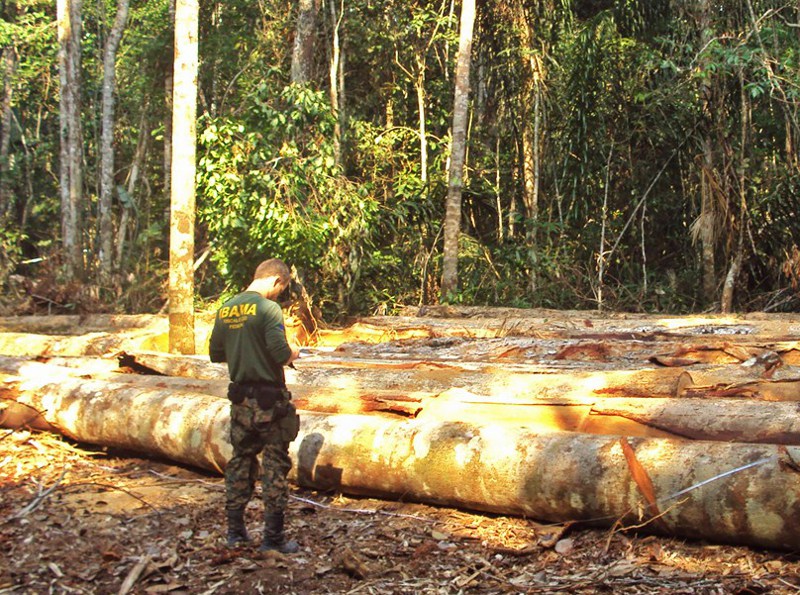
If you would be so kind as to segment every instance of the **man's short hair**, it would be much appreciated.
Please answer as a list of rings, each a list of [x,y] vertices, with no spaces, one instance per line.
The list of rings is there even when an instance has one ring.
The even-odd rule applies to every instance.
[[[287,283],[291,280],[291,273],[287,265],[282,260],[275,258],[264,261],[258,265],[254,274],[254,279],[262,279],[277,276],[283,281]]]

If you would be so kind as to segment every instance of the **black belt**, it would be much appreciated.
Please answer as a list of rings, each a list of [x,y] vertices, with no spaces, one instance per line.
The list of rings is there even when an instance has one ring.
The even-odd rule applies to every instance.
[[[247,398],[256,400],[260,408],[265,410],[274,408],[278,405],[287,403],[291,397],[290,393],[286,388],[275,383],[265,382],[246,383],[230,382],[228,389],[228,398],[234,404],[240,404]]]

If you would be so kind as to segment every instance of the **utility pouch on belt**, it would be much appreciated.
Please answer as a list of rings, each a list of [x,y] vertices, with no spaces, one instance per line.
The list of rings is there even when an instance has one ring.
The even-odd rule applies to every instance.
[[[276,419],[281,435],[281,439],[286,443],[293,441],[297,436],[299,432],[300,419],[294,404],[287,401],[285,404],[285,410],[282,417]]]
[[[242,403],[246,396],[244,388],[243,386],[236,383],[230,382],[228,388],[228,392],[227,394],[228,398],[232,403],[237,405]]]

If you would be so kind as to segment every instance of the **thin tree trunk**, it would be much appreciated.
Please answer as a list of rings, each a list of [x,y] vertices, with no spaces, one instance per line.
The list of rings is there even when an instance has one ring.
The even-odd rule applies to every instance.
[[[173,104],[174,82],[174,54],[173,59],[169,61],[165,70],[164,82],[165,104],[167,117],[165,118],[164,125],[163,157],[164,179],[164,197],[168,199],[171,197],[172,169],[172,126]],[[173,31],[175,26],[175,0],[169,0],[169,14],[170,24]]]
[[[701,248],[703,301],[708,304],[714,303],[716,295],[716,282],[715,249],[717,225],[716,190],[716,177],[713,146],[711,135],[714,128],[713,84],[704,80],[700,89],[704,115],[707,120],[707,126],[702,139],[703,164],[701,170],[701,210],[697,225]],[[711,38],[711,0],[700,0],[699,5],[700,14],[699,25],[701,33],[701,47],[705,49]],[[706,63],[709,58],[704,58]]]
[[[501,136],[498,129],[496,138],[495,157],[495,196],[498,221],[497,222],[497,239],[499,244],[504,243],[504,234],[503,211],[501,196],[501,182],[500,159],[500,144]]]
[[[16,116],[12,110],[12,116],[20,133],[20,141],[25,155],[22,168],[23,169],[24,187],[26,192],[20,197],[21,205],[19,209],[19,228],[22,232],[26,230],[34,194],[32,170],[33,157],[25,133]]]
[[[313,62],[318,8],[317,4],[318,0],[299,0],[298,12],[291,66],[291,83],[302,84],[310,82]]]
[[[427,183],[428,175],[428,149],[426,123],[425,94],[425,82],[424,61],[419,61],[418,66],[418,73],[414,85],[416,94],[418,113],[418,131],[420,142],[420,179],[423,184]]]
[[[612,143],[606,165],[606,170],[604,194],[603,203],[601,213],[601,234],[598,258],[598,278],[597,301],[597,310],[603,310],[603,295],[606,257],[606,230],[608,222],[608,204],[611,160],[613,153],[613,143]]]
[[[169,303],[170,330],[169,335],[170,351],[188,354],[195,353],[194,324],[194,258],[196,121],[198,50],[198,0],[177,0],[175,24],[175,55],[174,72],[172,166],[170,240]]]
[[[460,37],[456,71],[453,117],[453,132],[450,163],[448,175],[448,192],[446,205],[442,280],[440,297],[444,302],[455,296],[458,288],[458,243],[461,219],[461,205],[468,118],[468,108],[470,85],[471,54],[476,7],[475,0],[463,0],[460,23]]]
[[[10,142],[12,117],[13,87],[17,63],[16,47],[9,45],[2,52],[3,70],[3,92],[1,109],[0,140],[0,219],[3,219],[11,213],[13,207],[12,198],[9,193],[10,182],[9,178],[10,172]]]
[[[347,139],[347,111],[348,107],[347,98],[346,78],[345,76],[347,52],[346,51],[346,37],[342,38],[340,33],[340,41],[339,60],[337,76],[338,80],[338,116],[337,120],[340,132],[340,160],[343,164],[345,158],[344,153],[346,151]],[[344,9],[344,0],[342,0],[340,20],[343,19]]]
[[[100,192],[98,212],[100,234],[99,265],[99,280],[101,286],[109,283],[112,275],[113,255],[113,238],[112,201],[114,185],[114,127],[115,123],[114,104],[114,95],[116,91],[116,78],[115,67],[117,51],[126,25],[128,16],[129,0],[118,0],[116,17],[107,39],[103,57],[102,118],[100,178]]]
[[[537,288],[538,249],[537,244],[537,228],[539,216],[538,197],[540,182],[539,177],[540,161],[539,148],[541,96],[539,82],[534,79],[532,92],[533,98],[533,126],[526,122],[523,126],[522,138],[523,142],[523,200],[526,210],[526,237],[528,257],[529,276],[528,281],[528,294],[533,297]],[[534,69],[533,77],[538,77],[538,72]]]
[[[150,129],[147,116],[149,107],[149,101],[145,101],[140,119],[139,136],[135,153],[129,174],[126,190],[127,194],[127,200],[122,202],[122,211],[117,236],[114,269],[118,271],[121,270],[125,249],[127,233],[132,211],[136,209],[135,195],[140,173],[145,163],[150,133]]]
[[[81,21],[82,0],[57,0],[60,79],[61,93],[60,116],[61,159],[60,172],[62,220],[62,243],[64,247],[64,263],[67,276],[83,278],[82,210],[83,206],[82,187],[83,183],[82,160],[82,135],[80,113]]]
[[[750,109],[745,86],[744,72],[740,69],[739,75],[740,91],[740,116],[741,120],[740,133],[739,178],[738,182],[739,192],[739,210],[738,235],[730,266],[724,282],[720,308],[722,313],[730,313],[733,309],[734,293],[744,258],[744,242],[746,234],[748,218],[747,213],[747,148],[749,143]]]
[[[336,0],[330,0],[331,25],[333,30],[331,60],[329,72],[330,88],[330,98],[332,110],[336,120],[334,127],[334,150],[336,163],[340,165],[342,161],[341,150],[341,137],[342,133],[340,108],[339,101],[340,45],[340,39],[339,34],[344,7],[344,0],[342,0],[342,7],[341,14],[337,15]]]

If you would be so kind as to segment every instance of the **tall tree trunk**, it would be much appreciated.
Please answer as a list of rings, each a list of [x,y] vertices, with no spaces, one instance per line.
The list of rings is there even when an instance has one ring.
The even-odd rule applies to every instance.
[[[468,118],[468,105],[470,85],[471,54],[476,7],[475,0],[463,0],[460,23],[460,37],[456,71],[453,117],[453,132],[450,163],[448,175],[448,191],[444,227],[443,269],[441,291],[441,300],[446,301],[455,295],[458,285],[458,243],[461,219],[461,205]]]
[[[701,171],[701,208],[699,218],[696,223],[701,249],[703,302],[712,304],[716,298],[715,246],[717,233],[717,213],[715,192],[717,187],[712,136],[714,125],[713,84],[705,80],[700,88],[704,115],[708,122],[702,138],[702,151],[703,157]],[[698,5],[701,46],[704,50],[711,39],[711,0],[700,0]],[[704,58],[704,62],[708,63],[708,58]]]
[[[415,82],[415,88],[418,110],[418,132],[420,140],[420,178],[422,183],[425,184],[428,178],[428,149],[426,123],[425,94],[425,69],[424,60],[419,60],[417,76]]]
[[[83,278],[82,210],[83,206],[82,188],[83,182],[82,159],[82,134],[80,116],[80,88],[81,50],[80,46],[82,22],[81,18],[82,0],[58,0],[57,5],[59,45],[59,62],[61,95],[60,106],[60,137],[61,141],[60,156],[61,213],[62,242],[64,249],[64,263],[67,276]]]
[[[331,25],[333,29],[331,59],[329,72],[330,88],[330,98],[332,110],[336,119],[334,130],[334,145],[335,159],[337,164],[341,165],[342,159],[341,153],[342,121],[341,111],[339,102],[340,63],[341,54],[340,47],[340,37],[339,33],[344,10],[344,0],[342,0],[341,13],[337,13],[336,0],[330,0]]]
[[[318,9],[318,0],[299,0],[297,22],[291,64],[291,83],[302,84],[310,82],[314,55],[315,37]]]
[[[537,288],[537,229],[539,214],[538,196],[540,184],[539,175],[540,167],[539,140],[541,120],[541,94],[538,81],[534,80],[532,84],[532,88],[528,96],[532,98],[533,107],[532,122],[525,118],[522,134],[523,148],[523,201],[526,211],[526,241],[527,245],[529,274],[528,283],[528,292],[532,298]],[[533,75],[538,77],[538,72]]]
[[[177,0],[175,16],[174,72],[172,166],[170,240],[169,307],[170,330],[169,335],[170,351],[193,355],[195,350],[194,331],[194,281],[193,277],[195,208],[197,71],[198,67],[198,0]]]
[[[533,297],[537,289],[538,252],[537,239],[537,231],[539,219],[539,201],[541,162],[541,132],[543,104],[542,100],[544,72],[542,53],[537,47],[536,33],[532,29],[529,19],[537,17],[531,15],[523,2],[516,2],[513,7],[515,24],[520,32],[520,48],[527,57],[524,70],[519,74],[522,78],[520,96],[522,159],[522,201],[525,208],[525,230],[529,275],[527,287],[529,295]]]
[[[126,189],[127,195],[126,200],[122,201],[122,212],[117,233],[117,237],[114,270],[121,270],[125,249],[127,231],[132,212],[137,207],[134,198],[139,177],[145,163],[145,158],[147,154],[148,142],[150,135],[150,128],[147,116],[149,108],[149,101],[145,101],[140,119],[139,136],[135,153],[129,174]]]
[[[3,72],[3,89],[0,126],[0,221],[11,213],[13,205],[9,192],[10,158],[10,141],[12,116],[13,86],[17,63],[16,47],[9,45],[2,52]]]
[[[115,123],[114,108],[114,96],[116,89],[115,66],[117,51],[128,19],[129,0],[118,0],[116,17],[107,39],[103,57],[102,118],[100,178],[100,192],[98,213],[100,234],[99,265],[99,281],[101,286],[108,284],[111,278],[113,261],[113,240],[112,199],[114,184],[114,127]]]
[[[728,313],[733,311],[734,292],[737,280],[740,274],[744,258],[744,249],[748,218],[747,209],[747,148],[749,144],[750,114],[750,106],[748,100],[743,69],[739,70],[740,102],[740,148],[738,169],[739,173],[738,185],[739,191],[739,220],[732,225],[732,232],[738,232],[728,272],[724,283],[720,305],[721,312]]]
[[[163,156],[164,180],[164,198],[171,198],[172,167],[172,126],[174,79],[174,57],[169,61],[165,69],[164,84],[166,116],[164,126]],[[170,25],[174,32],[175,20],[175,0],[169,0],[169,15]]]

